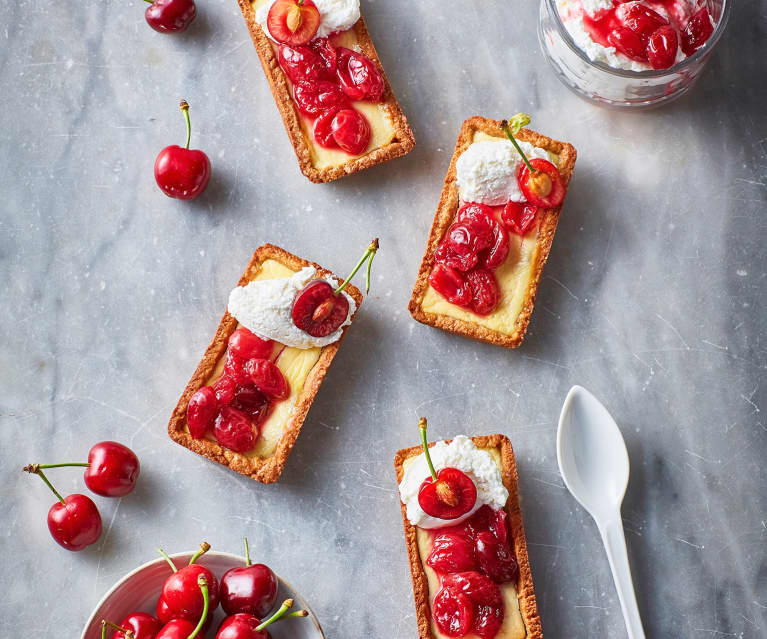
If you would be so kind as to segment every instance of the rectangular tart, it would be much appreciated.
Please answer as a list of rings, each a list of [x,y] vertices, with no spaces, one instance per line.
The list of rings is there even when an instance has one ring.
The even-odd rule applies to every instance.
[[[538,210],[536,222],[518,244],[512,242],[508,259],[495,270],[501,292],[500,305],[488,316],[481,316],[449,302],[433,289],[428,280],[435,265],[434,253],[454,220],[460,205],[456,176],[456,164],[460,155],[475,141],[506,138],[499,121],[473,116],[463,123],[448,170],[422,262],[409,305],[410,314],[419,322],[467,337],[510,348],[516,348],[522,343],[533,309],[539,281],[550,251],[562,207]],[[524,127],[515,137],[547,151],[550,159],[558,167],[565,188],[570,181],[576,158],[576,150],[572,145],[549,138]]]
[[[382,103],[374,103],[354,100],[353,105],[367,118],[371,127],[371,140],[365,152],[358,156],[350,155],[340,150],[328,149],[316,144],[312,136],[312,120],[300,113],[295,104],[292,95],[292,85],[280,66],[276,52],[276,47],[256,20],[256,10],[269,0],[238,0],[271,90],[297,157],[301,171],[311,182],[320,183],[332,181],[350,174],[407,154],[415,146],[415,139],[405,116],[391,88],[378,55],[362,17],[347,31],[330,36],[332,44],[359,51],[372,60],[381,72],[385,85]]]
[[[519,567],[518,583],[502,584],[501,590],[505,605],[504,623],[494,639],[543,639],[542,630],[534,590],[528,555],[523,519],[519,503],[517,470],[512,446],[507,437],[497,434],[471,438],[478,448],[489,452],[500,469],[503,482],[509,493],[505,508],[513,541],[513,547]],[[424,562],[431,549],[430,533],[411,524],[407,517],[406,505],[401,502],[401,507],[408,555],[413,586],[419,639],[447,639],[438,629],[432,618],[431,604],[439,585],[437,574]],[[397,482],[401,482],[409,462],[424,451],[420,445],[398,451],[394,460]],[[461,639],[477,639],[473,633]]]
[[[202,387],[213,383],[223,370],[229,337],[239,326],[237,320],[226,311],[223,315],[216,332],[203,357],[181,396],[168,424],[168,435],[177,443],[213,461],[262,483],[275,483],[281,474],[307,414],[329,367],[349,326],[344,327],[341,339],[327,346],[302,349],[274,344],[279,353],[275,363],[290,385],[290,397],[276,404],[261,426],[256,446],[250,453],[241,454],[221,446],[210,436],[196,440],[190,435],[186,420],[187,406],[193,394]],[[277,246],[266,244],[257,249],[238,283],[241,287],[254,280],[289,276],[306,266],[316,268],[318,277],[334,275],[320,266],[291,254]],[[345,290],[356,302],[357,308],[352,316],[352,322],[362,301],[362,293],[350,283]]]

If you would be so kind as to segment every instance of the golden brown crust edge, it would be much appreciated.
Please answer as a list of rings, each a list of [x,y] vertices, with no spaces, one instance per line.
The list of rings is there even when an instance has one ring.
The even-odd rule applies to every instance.
[[[519,566],[519,581],[517,585],[518,596],[522,618],[526,628],[526,638],[531,639],[543,639],[541,622],[538,612],[528,554],[522,513],[519,505],[518,476],[512,445],[507,437],[499,434],[475,437],[471,439],[478,448],[500,448],[502,463],[502,480],[509,493],[506,507],[516,555]],[[401,502],[401,509],[414,594],[419,639],[432,639],[428,581],[421,561],[417,543],[416,528],[408,519],[405,505]],[[398,451],[394,459],[397,482],[401,482],[403,475],[403,464],[406,459],[418,455],[423,451],[420,445]]]
[[[467,337],[510,348],[516,348],[522,343],[532,314],[539,281],[551,248],[562,205],[554,209],[545,209],[540,214],[541,218],[538,231],[538,248],[537,259],[522,309],[517,319],[514,333],[510,335],[459,319],[424,311],[422,304],[428,285],[428,278],[434,266],[434,252],[455,217],[459,202],[456,182],[456,163],[458,158],[471,142],[475,131],[479,130],[494,136],[504,136],[500,121],[474,116],[463,122],[448,170],[420,269],[408,307],[412,316],[419,322]],[[521,129],[516,137],[534,145],[558,154],[560,158],[559,169],[566,188],[572,176],[577,154],[575,148],[570,144],[549,138],[529,129]]]
[[[345,326],[341,338],[336,342],[323,348],[317,362],[310,372],[298,397],[288,422],[274,452],[267,458],[248,458],[207,439],[194,439],[185,429],[187,405],[193,394],[210,379],[220,359],[226,352],[228,339],[237,326],[237,320],[226,311],[223,316],[213,337],[193,375],[181,396],[168,424],[168,433],[171,439],[198,454],[262,483],[276,482],[283,470],[310,407],[323,381],[328,368],[349,328]],[[309,266],[316,268],[319,276],[334,275],[314,262],[307,261],[271,244],[264,244],[257,249],[237,285],[245,285],[257,274],[263,262],[268,259],[273,259],[294,270]],[[356,302],[357,308],[352,316],[352,323],[362,302],[362,293],[350,283],[345,290]]]
[[[329,182],[406,154],[415,146],[415,140],[412,131],[397,99],[394,95],[384,69],[362,17],[358,21],[353,27],[363,53],[375,62],[385,82],[384,98],[382,102],[389,110],[395,130],[395,137],[393,141],[361,157],[351,158],[342,165],[320,169],[313,166],[311,159],[311,154],[300,124],[300,118],[290,93],[288,82],[280,66],[269,39],[265,34],[255,18],[255,12],[249,0],[237,0],[241,9],[276,103],[298,160],[301,172],[311,181],[317,183]]]

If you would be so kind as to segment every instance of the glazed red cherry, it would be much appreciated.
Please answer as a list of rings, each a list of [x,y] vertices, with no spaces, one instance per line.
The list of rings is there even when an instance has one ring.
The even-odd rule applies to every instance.
[[[145,11],[145,18],[148,24],[155,30],[162,33],[177,32],[181,32],[186,30],[196,16],[196,8],[194,0],[154,0]]]
[[[654,69],[666,69],[671,67],[675,63],[678,47],[678,37],[674,28],[669,25],[660,27],[649,36],[646,52],[649,62]]]
[[[229,615],[237,613],[248,613],[257,617],[264,617],[273,607],[277,597],[278,584],[276,576],[270,568],[263,564],[252,564],[246,538],[245,543],[245,566],[231,568],[222,575],[220,582],[220,596],[222,609]]]
[[[84,474],[84,479],[88,489],[99,495],[107,497],[122,497],[133,491],[140,472],[140,463],[134,452],[127,447],[117,442],[107,441],[96,444],[90,449],[88,457],[88,467]]]
[[[639,34],[627,27],[622,27],[618,26],[607,37],[607,42],[617,50],[631,59],[642,62],[647,62],[646,43]]]
[[[360,155],[367,149],[371,136],[370,126],[366,118],[353,108],[342,108],[335,113],[330,126],[335,144],[350,155]]]
[[[457,531],[450,533],[449,529],[435,535],[432,541],[432,548],[426,562],[431,568],[440,573],[447,574],[456,572],[473,571],[480,569],[476,558],[474,542],[468,536]]]
[[[267,18],[267,26],[269,33],[277,42],[293,46],[308,44],[319,29],[321,18],[320,13],[312,0],[276,0],[269,10]]]
[[[623,12],[623,24],[642,38],[647,38],[656,30],[661,27],[669,24],[668,20],[655,11],[644,5],[639,2],[631,2]]]
[[[467,306],[471,303],[472,295],[472,291],[471,287],[465,280],[460,272],[451,267],[441,263],[438,263],[433,270],[429,278],[429,282],[432,287],[449,302],[461,306]]]
[[[102,523],[100,514],[94,502],[87,496],[80,494],[71,494],[64,499],[58,494],[59,500],[53,504],[49,510],[47,520],[50,533],[56,542],[67,550],[74,551],[79,551],[97,542],[102,532]]]
[[[337,67],[336,72],[338,80],[343,90],[351,100],[363,100],[380,103],[385,89],[385,83],[381,73],[373,61],[362,54],[340,46],[337,50]]]
[[[501,216],[502,221],[505,227],[511,232],[520,235],[526,235],[533,225],[538,211],[538,207],[524,202],[519,202],[509,201],[505,206]]]
[[[472,299],[470,305],[472,311],[479,315],[487,315],[493,312],[497,307],[500,301],[500,289],[496,279],[492,272],[482,268],[478,268],[471,271],[465,275],[466,282],[471,287],[472,293]]]
[[[170,197],[185,200],[191,200],[199,196],[207,187],[211,174],[211,166],[208,156],[202,151],[189,149],[191,130],[189,115],[189,104],[183,99],[179,105],[186,119],[187,129],[187,138],[185,147],[174,145],[166,147],[158,154],[154,168],[155,179],[160,189]]]
[[[495,583],[503,583],[516,581],[518,574],[518,565],[515,557],[507,543],[502,543],[491,531],[479,532],[476,538],[476,555],[483,573],[490,577]]]
[[[309,282],[296,297],[291,311],[293,323],[296,327],[314,337],[325,337],[337,331],[348,319],[350,307],[348,299],[342,293],[345,288],[363,264],[367,262],[366,279],[366,292],[370,287],[370,275],[372,263],[379,246],[377,237],[370,244],[361,258],[345,281],[335,289],[326,280],[314,280]]]
[[[309,47],[322,58],[329,73],[334,77],[336,72],[338,55],[336,48],[335,48],[327,37],[320,37],[312,40]]]
[[[462,637],[469,634],[474,620],[474,605],[468,597],[457,589],[442,587],[435,597],[433,604],[433,616],[438,627],[443,634],[452,637]]]
[[[194,393],[188,404],[186,418],[189,431],[192,437],[196,439],[202,439],[213,424],[219,410],[218,401],[213,387],[209,386],[204,386]]]
[[[257,388],[253,385],[245,387],[239,387],[236,391],[231,406],[242,411],[249,417],[251,421],[258,425],[262,422],[268,413],[269,409],[269,399]]]
[[[442,581],[443,589],[462,594],[473,603],[473,615],[471,630],[476,634],[484,639],[492,639],[497,633],[503,623],[504,613],[503,600],[498,585],[485,575],[478,572],[469,571],[467,572],[450,574],[445,576]]]
[[[214,437],[219,444],[235,452],[244,453],[251,451],[255,447],[258,436],[247,414],[240,410],[231,406],[226,406],[221,409],[214,423]]]
[[[481,203],[466,203],[458,211],[456,215],[456,222],[461,223],[469,227],[474,235],[478,238],[478,242],[485,247],[491,246],[493,241],[493,224],[495,221],[491,208]]]
[[[219,409],[232,404],[237,386],[236,382],[230,377],[226,375],[222,375],[213,385],[212,388],[215,394]]]
[[[316,118],[329,109],[341,109],[350,105],[349,100],[338,84],[329,81],[321,80],[316,82],[299,81],[294,87],[294,100],[300,111],[308,116]]]
[[[321,80],[329,80],[333,78],[329,71],[325,61],[320,54],[308,47],[304,46],[292,47],[281,44],[278,48],[278,58],[280,66],[293,84],[303,81],[315,82]]]
[[[253,358],[270,358],[273,350],[274,342],[269,339],[266,340],[259,337],[244,327],[240,327],[228,338],[228,348],[239,360],[244,361]]]
[[[176,570],[173,561],[163,554],[175,572],[168,577],[162,587],[161,596],[171,614],[188,619],[199,619],[205,606],[205,599],[208,598],[210,615],[215,610],[219,601],[219,592],[218,581],[212,572],[204,566],[195,563],[199,557],[210,549],[209,544],[203,542],[199,550],[191,559],[187,566]],[[202,575],[206,585],[205,591],[201,588],[200,579]]]
[[[427,423],[426,418],[421,418],[418,425],[425,457],[430,471],[431,476],[424,480],[419,489],[418,502],[423,511],[430,516],[447,520],[457,519],[472,510],[476,504],[477,494],[476,486],[469,476],[458,469],[450,467],[443,468],[437,474],[432,463],[426,435]]]
[[[332,108],[324,111],[315,121],[313,128],[313,136],[315,140],[321,147],[334,149],[338,147],[334,136],[334,132],[332,127],[334,118],[339,109]]]
[[[132,632],[130,639],[154,639],[156,635],[160,630],[163,625],[153,616],[144,612],[134,612],[125,617],[119,625],[119,627]],[[112,639],[128,639],[125,633],[119,631],[114,634]]]
[[[269,397],[279,400],[287,398],[290,393],[290,388],[285,378],[279,368],[269,360],[255,358],[247,361],[244,367],[252,382],[260,391]]]
[[[223,373],[223,376],[232,380],[237,386],[250,384],[250,379],[244,367],[247,360],[239,358],[232,350],[228,350],[226,355]]]
[[[566,191],[557,167],[547,160],[540,158],[535,158],[529,161],[533,171],[526,164],[522,164],[519,170],[517,181],[526,199],[532,204],[540,207],[551,208],[559,206],[563,201]]]
[[[709,38],[713,32],[714,26],[708,9],[704,6],[694,13],[681,32],[681,47],[683,52],[689,56],[702,47]]]
[[[510,244],[508,234],[498,221],[493,219],[491,224],[493,241],[490,247],[484,250],[479,253],[479,266],[489,270],[494,270],[503,264],[507,259],[510,249]]]
[[[477,225],[470,222],[460,222],[456,221],[448,229],[443,239],[435,252],[435,261],[460,271],[466,272],[475,267],[479,260],[479,251],[489,247],[492,241],[492,235],[489,229],[486,235],[482,236],[476,233]]]

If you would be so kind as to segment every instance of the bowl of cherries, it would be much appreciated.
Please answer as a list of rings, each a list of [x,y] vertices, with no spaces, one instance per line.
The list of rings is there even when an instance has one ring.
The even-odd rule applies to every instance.
[[[198,551],[167,555],[161,550],[161,557],[140,566],[119,580],[103,597],[85,625],[80,639],[289,639],[325,639],[319,623],[303,599],[292,586],[279,577],[265,564],[251,562],[246,539],[244,558],[228,553],[212,552],[209,545],[203,541]]]

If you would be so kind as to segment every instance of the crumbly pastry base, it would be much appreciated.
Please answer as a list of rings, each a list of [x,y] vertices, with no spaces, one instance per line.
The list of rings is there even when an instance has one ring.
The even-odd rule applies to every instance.
[[[255,13],[250,0],[238,0],[271,90],[297,157],[301,171],[311,181],[317,183],[325,183],[407,154],[415,146],[415,139],[405,116],[390,86],[379,57],[362,18],[352,27],[357,37],[362,53],[375,62],[384,79],[385,85],[383,104],[387,107],[395,130],[395,137],[391,142],[360,157],[352,157],[341,165],[319,169],[312,164],[311,153],[300,123],[300,118],[292,98],[287,80],[280,66],[269,39],[256,20]]]
[[[168,424],[168,433],[171,439],[198,454],[262,483],[273,483],[280,477],[310,407],[322,383],[326,373],[349,327],[344,327],[342,337],[333,344],[323,347],[319,359],[308,375],[275,450],[269,457],[251,458],[227,449],[216,442],[205,439],[194,439],[185,428],[187,407],[192,395],[210,379],[221,357],[225,356],[228,340],[239,322],[226,311],[214,336],[196,370],[181,396]],[[308,266],[315,267],[318,278],[335,275],[315,263],[307,261],[271,244],[265,244],[257,249],[238,283],[241,287],[256,276],[265,260],[272,259],[296,271]],[[345,290],[356,301],[357,309],[352,317],[353,321],[362,302],[362,293],[350,283]]]
[[[509,348],[516,348],[522,343],[532,314],[539,281],[553,241],[562,205],[554,209],[545,209],[539,212],[538,245],[537,259],[522,309],[516,321],[514,333],[508,335],[475,323],[422,310],[422,303],[429,285],[428,279],[434,267],[434,253],[447,230],[452,223],[459,207],[458,189],[456,183],[456,163],[458,158],[472,142],[475,131],[481,131],[496,137],[506,137],[498,121],[474,115],[463,123],[447,173],[426,249],[408,308],[412,316],[419,322],[470,338]],[[576,149],[570,144],[554,140],[524,127],[517,133],[517,138],[559,155],[559,168],[565,187],[569,185],[576,159]]]
[[[518,483],[518,475],[512,446],[508,438],[499,434],[494,435],[474,437],[471,439],[478,448],[496,448],[500,450],[502,463],[502,481],[510,493],[505,506],[513,539],[515,552],[519,567],[519,579],[517,590],[521,614],[526,628],[526,637],[530,639],[543,639],[542,629],[537,607],[529,561],[523,519],[519,504]],[[413,586],[419,639],[433,639],[431,628],[431,617],[428,580],[419,554],[416,526],[412,525],[408,519],[405,505],[401,502],[401,507],[408,555]],[[423,450],[420,445],[398,451],[394,460],[397,482],[401,482],[404,473],[403,464],[406,459],[419,455]]]

